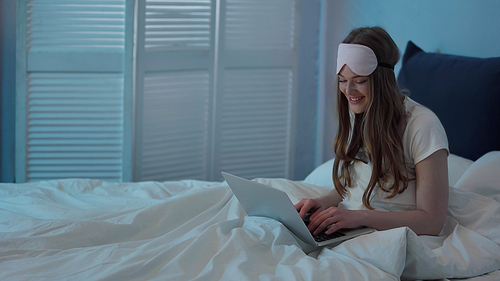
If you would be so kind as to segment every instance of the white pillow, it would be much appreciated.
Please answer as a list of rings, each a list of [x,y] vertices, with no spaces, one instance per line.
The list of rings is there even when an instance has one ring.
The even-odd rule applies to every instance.
[[[330,159],[330,160],[324,163],[319,166],[314,170],[305,178],[304,182],[318,186],[333,186],[332,176],[332,172],[334,159]],[[448,158],[448,167],[449,185],[454,186],[468,168],[472,165],[473,161],[453,154],[450,154]]]
[[[318,186],[329,186],[333,187],[332,172],[334,159],[332,159],[322,164],[315,169],[305,178],[304,182]]]

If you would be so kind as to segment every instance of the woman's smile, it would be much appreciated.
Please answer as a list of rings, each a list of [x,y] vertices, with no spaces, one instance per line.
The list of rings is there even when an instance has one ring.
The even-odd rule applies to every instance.
[[[353,104],[358,104],[364,97],[365,96],[353,97],[349,96],[349,98],[348,98],[350,103]]]

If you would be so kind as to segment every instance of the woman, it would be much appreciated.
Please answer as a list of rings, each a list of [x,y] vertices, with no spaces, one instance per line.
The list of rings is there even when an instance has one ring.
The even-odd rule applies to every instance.
[[[448,170],[447,166],[448,144],[444,129],[434,113],[402,94],[398,88],[394,71],[394,66],[399,59],[399,49],[386,31],[379,27],[354,29],[339,47],[337,63],[337,76],[338,80],[337,103],[339,126],[334,146],[336,156],[333,167],[333,181],[336,188],[323,197],[312,199],[304,199],[295,205],[303,219],[310,212],[308,229],[315,234],[325,231],[329,234],[342,228],[351,228],[365,226],[380,230],[406,226],[419,235],[439,235],[446,217],[448,202]]]

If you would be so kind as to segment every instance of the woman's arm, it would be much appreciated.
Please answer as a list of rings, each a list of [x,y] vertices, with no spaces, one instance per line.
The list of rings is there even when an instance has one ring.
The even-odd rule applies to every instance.
[[[311,216],[310,219],[309,229],[317,233],[321,232],[329,225],[334,224],[326,232],[331,233],[342,228],[352,228],[360,226],[365,226],[381,230],[385,230],[398,227],[406,226],[413,230],[417,235],[438,235],[443,227],[447,212],[448,202],[448,178],[447,151],[443,149],[434,153],[420,162],[415,166],[416,174],[416,210],[412,211],[392,212],[387,212],[371,210],[350,210],[332,207]]]

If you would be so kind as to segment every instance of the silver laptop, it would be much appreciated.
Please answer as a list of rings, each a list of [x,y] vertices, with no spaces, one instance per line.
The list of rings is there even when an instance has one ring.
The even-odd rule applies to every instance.
[[[318,246],[323,246],[335,243],[339,243],[357,236],[373,232],[374,230],[370,228],[363,227],[352,229],[342,229],[329,235],[324,234],[314,235],[308,230],[306,224],[308,222],[302,219],[286,193],[275,188],[226,173],[222,171],[222,175],[246,212],[250,216],[259,216],[271,218],[280,221],[300,239],[308,244]]]

